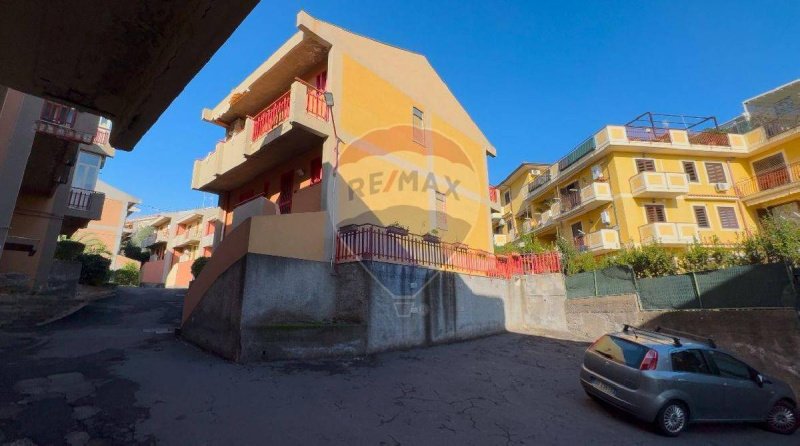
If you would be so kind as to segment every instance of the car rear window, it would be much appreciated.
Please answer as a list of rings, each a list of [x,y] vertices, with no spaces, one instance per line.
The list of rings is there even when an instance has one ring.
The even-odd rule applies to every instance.
[[[604,335],[591,348],[591,350],[610,360],[638,369],[649,348],[623,339],[608,335]]]

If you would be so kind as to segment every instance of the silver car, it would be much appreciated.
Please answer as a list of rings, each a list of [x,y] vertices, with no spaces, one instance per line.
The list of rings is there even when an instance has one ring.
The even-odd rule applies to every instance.
[[[667,436],[677,436],[692,422],[720,421],[763,422],[769,430],[783,434],[791,434],[798,428],[796,399],[792,389],[785,382],[764,375],[732,355],[718,349],[712,340],[701,340],[693,336],[673,336],[660,329],[650,331],[626,325],[622,332],[603,335],[586,350],[581,373],[581,384],[589,396],[622,409],[645,421],[654,423],[658,431]]]

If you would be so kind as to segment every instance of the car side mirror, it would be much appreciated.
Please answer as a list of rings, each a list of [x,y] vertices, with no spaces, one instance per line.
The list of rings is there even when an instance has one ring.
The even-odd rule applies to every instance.
[[[759,387],[763,387],[765,382],[765,380],[762,374],[761,375],[760,373],[756,375],[756,379],[755,380]]]

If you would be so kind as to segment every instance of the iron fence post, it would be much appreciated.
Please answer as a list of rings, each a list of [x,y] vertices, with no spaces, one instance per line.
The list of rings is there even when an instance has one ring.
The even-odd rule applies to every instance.
[[[597,281],[597,271],[595,270],[593,270],[593,274],[594,290],[594,296],[597,297],[599,293]]]
[[[700,307],[702,310],[703,306],[699,287],[696,276],[695,272],[691,272],[690,274],[692,281],[693,287]]]

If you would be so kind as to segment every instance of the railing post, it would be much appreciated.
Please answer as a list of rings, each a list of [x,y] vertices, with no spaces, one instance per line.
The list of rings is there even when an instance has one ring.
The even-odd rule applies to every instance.
[[[697,280],[695,272],[691,272],[690,275],[692,282],[695,294],[697,297],[698,302],[701,309],[703,308],[702,300],[701,298],[701,294]]]

